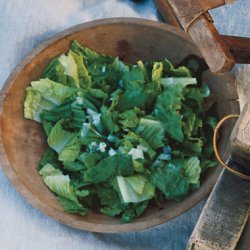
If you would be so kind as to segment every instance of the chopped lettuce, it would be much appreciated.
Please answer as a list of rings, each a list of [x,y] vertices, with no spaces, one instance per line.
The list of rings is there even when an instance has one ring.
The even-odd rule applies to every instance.
[[[30,87],[29,86],[26,90],[26,96],[24,104],[24,117],[28,119],[34,120],[38,122],[41,122],[40,115],[44,110],[48,110],[52,109],[55,105],[55,104],[43,98],[41,93],[38,91],[37,91]]]
[[[161,147],[164,145],[164,141],[165,131],[163,126],[162,123],[156,120],[154,120],[142,118],[140,121],[139,125],[136,130],[135,132],[139,135],[146,141],[148,142],[148,143],[153,149]]]
[[[157,170],[156,171],[152,173],[151,179],[151,183],[157,187],[160,191],[162,191],[166,198],[166,199],[170,199],[179,200],[183,199],[186,194],[187,196],[189,189],[189,180],[185,175],[181,166],[178,166],[172,163],[168,163],[162,168],[157,168]]]
[[[57,197],[65,212],[74,213],[85,215],[90,208],[111,217],[119,216],[123,222],[128,222],[140,216],[153,201],[160,202],[167,200],[182,200],[195,188],[199,187],[201,174],[207,169],[218,165],[213,160],[212,136],[216,123],[216,118],[205,114],[209,110],[209,106],[203,104],[210,95],[209,87],[201,82],[201,75],[191,75],[196,71],[189,65],[176,67],[167,59],[155,62],[145,62],[139,61],[134,64],[129,64],[116,57],[100,54],[74,41],[71,45],[68,53],[60,55],[51,61],[42,74],[42,79],[32,82],[26,89],[26,95],[24,103],[24,117],[41,123],[47,137],[48,147],[42,156],[38,166],[39,172],[44,182]]]
[[[84,206],[78,202],[76,195],[70,183],[70,179],[68,175],[63,175],[61,171],[55,168],[51,165],[50,164],[46,164],[39,172],[42,176],[45,183],[49,188],[51,191],[55,193],[58,197],[59,202],[63,205],[65,211],[70,212],[76,212],[85,215],[87,211],[87,209],[83,207]]]
[[[192,157],[187,160],[184,166],[185,175],[188,176],[190,184],[197,184],[199,183],[200,173],[201,173],[200,160],[199,161],[198,157]]]
[[[163,64],[160,62],[156,62],[155,64],[154,62],[152,73],[152,81],[160,81],[162,76],[163,70]]]
[[[137,175],[137,176],[124,177],[122,176],[116,176],[120,192],[122,196],[123,201],[126,203],[136,203],[148,200],[154,197],[155,188],[147,179],[142,176]]]
[[[72,139],[75,135],[75,134],[68,131],[64,130],[62,126],[63,120],[59,120],[52,129],[48,137],[47,141],[49,146],[53,149],[58,153],[60,153],[65,147]]]
[[[52,81],[47,78],[48,79],[40,79],[39,81],[35,81],[31,82],[31,86],[33,90],[39,92],[44,99],[53,103],[56,105],[60,105],[61,104],[68,98],[72,97],[75,92],[75,90],[74,89],[56,82]]]

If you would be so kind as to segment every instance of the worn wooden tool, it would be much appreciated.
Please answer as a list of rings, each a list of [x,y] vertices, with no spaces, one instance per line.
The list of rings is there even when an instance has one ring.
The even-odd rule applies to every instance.
[[[235,63],[250,63],[250,38],[220,35],[214,26],[212,17],[209,14],[208,10],[221,6],[227,3],[233,2],[233,0],[159,0],[154,0],[155,3],[165,21],[175,26],[182,27],[190,36],[200,50],[209,67],[213,73],[220,74],[230,71]]]
[[[192,250],[199,249],[235,249],[245,225],[248,220],[250,212],[250,100],[245,106],[235,125],[230,137],[230,154],[227,163],[223,163],[219,155],[217,155],[220,162],[231,172],[239,176],[234,176],[227,171],[221,175],[209,198],[190,239],[188,249]],[[236,118],[238,115],[231,115],[222,120],[218,123],[217,128],[218,129],[227,118]],[[215,134],[214,139],[216,139],[217,130],[215,130]],[[215,151],[217,154],[217,148],[215,145]]]

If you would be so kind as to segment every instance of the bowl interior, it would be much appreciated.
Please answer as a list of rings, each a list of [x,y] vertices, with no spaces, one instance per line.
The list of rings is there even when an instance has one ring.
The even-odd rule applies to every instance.
[[[7,81],[3,89],[2,95],[1,118],[0,124],[1,128],[1,161],[6,174],[17,189],[32,205],[65,224],[82,229],[103,232],[116,232],[137,230],[142,229],[162,223],[179,215],[194,205],[208,194],[215,182],[220,171],[218,168],[212,169],[203,176],[201,188],[190,194],[182,203],[166,202],[164,208],[159,210],[155,207],[150,207],[142,217],[128,224],[122,224],[119,219],[107,217],[90,211],[86,217],[64,213],[54,194],[47,189],[38,173],[37,168],[40,157],[46,146],[45,138],[40,125],[32,121],[23,119],[23,104],[27,85],[33,80],[39,79],[42,71],[52,58],[67,51],[71,42],[76,39],[85,46],[102,53],[118,56],[129,62],[135,62],[139,60],[158,60],[167,58],[176,64],[190,54],[201,56],[195,46],[184,33],[164,24],[144,20],[130,19],[109,19],[111,20],[96,21],[74,27],[58,35],[47,41],[29,55],[16,69]],[[204,75],[204,81],[209,84],[212,90],[220,99],[220,105],[217,105],[218,116],[221,117],[229,113],[238,112],[237,96],[231,76],[215,77],[208,70]],[[224,129],[220,142],[220,148],[226,153],[227,136],[231,129]]]

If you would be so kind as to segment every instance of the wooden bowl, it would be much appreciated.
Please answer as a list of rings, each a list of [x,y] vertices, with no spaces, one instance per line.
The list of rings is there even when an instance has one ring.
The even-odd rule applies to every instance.
[[[90,231],[103,232],[123,232],[140,230],[163,223],[187,211],[208,194],[215,183],[220,172],[220,168],[211,169],[203,176],[200,189],[192,193],[182,202],[167,201],[163,209],[159,210],[155,207],[149,207],[142,217],[135,220],[131,223],[124,224],[118,218],[111,218],[91,211],[85,216],[73,215],[64,212],[55,195],[46,187],[37,171],[37,167],[40,157],[46,146],[46,141],[41,126],[35,122],[23,118],[23,105],[25,94],[25,89],[32,80],[39,79],[42,71],[52,58],[67,51],[71,42],[76,39],[84,45],[102,53],[118,56],[127,61],[132,62],[139,60],[159,60],[168,57],[173,63],[177,63],[190,54],[200,55],[197,49],[184,32],[168,25],[146,20],[126,18],[118,18],[95,21],[79,25],[69,29],[53,37],[41,45],[17,66],[6,82],[1,92],[0,119],[0,146],[1,164],[10,181],[15,187],[33,206],[62,223],[73,227]],[[206,72],[204,79],[210,86],[212,90],[220,99],[220,105],[218,105],[218,116],[221,117],[229,113],[238,112],[238,105],[235,85],[230,76],[214,77],[210,72]],[[231,129],[224,129],[220,142],[221,151],[226,152],[227,139]]]

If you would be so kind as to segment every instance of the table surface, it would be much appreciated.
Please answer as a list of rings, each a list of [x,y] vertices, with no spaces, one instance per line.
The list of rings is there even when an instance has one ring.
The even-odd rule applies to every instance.
[[[206,198],[193,208],[181,216],[171,221],[157,227],[134,233],[116,234],[107,234],[93,233],[77,230],[63,225],[46,216],[29,205],[20,194],[16,192],[7,179],[0,166],[0,249],[7,250],[41,250],[86,249],[90,250],[95,249],[109,250],[116,249],[153,249],[180,250],[184,249],[206,201]],[[74,25],[96,19],[112,17],[138,17],[161,21],[152,0],[143,1],[136,4],[127,0],[59,0],[52,0],[48,1],[42,0],[12,0],[6,1],[0,0],[0,75],[0,86],[3,86],[5,80],[17,64],[34,48],[46,39],[59,32]],[[216,26],[221,34],[229,34],[250,37],[250,0],[238,0],[234,4],[222,7],[212,11]],[[233,71],[237,80],[241,106],[250,96],[250,66],[237,65]],[[248,249],[246,245],[239,249]]]

